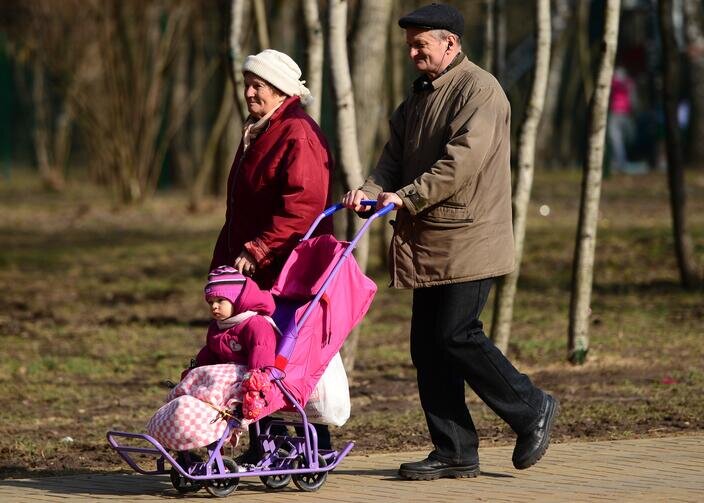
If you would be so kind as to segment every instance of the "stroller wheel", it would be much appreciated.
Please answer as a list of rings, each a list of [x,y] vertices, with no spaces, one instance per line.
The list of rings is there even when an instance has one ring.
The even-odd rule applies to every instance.
[[[183,494],[198,491],[204,486],[201,482],[192,480],[183,476],[173,465],[169,472],[171,482],[173,486],[178,492]],[[186,470],[193,464],[198,462],[202,462],[202,460],[199,456],[192,453],[187,453],[188,460],[183,452],[178,452],[177,460],[182,467]]]
[[[237,489],[240,480],[237,476],[232,478],[218,479],[208,481],[205,486],[207,492],[216,497],[226,497]],[[223,463],[228,473],[236,473],[238,470],[237,464],[230,458],[223,457]],[[217,466],[216,469],[212,472],[217,474]]]
[[[298,465],[298,459],[288,461],[289,452],[283,448],[279,448],[276,453],[272,455],[271,463],[272,469],[295,469]],[[265,486],[270,489],[276,490],[284,488],[290,483],[292,478],[291,474],[280,474],[282,475],[261,476],[260,479]]]
[[[319,472],[308,473],[292,476],[294,483],[301,491],[312,492],[317,491],[326,481],[328,473],[327,471],[321,471]],[[303,455],[298,458],[298,468],[306,468],[308,464],[305,455]],[[319,467],[323,468],[327,466],[326,460],[318,453],[317,454]]]
[[[173,486],[178,492],[183,494],[193,492],[199,491],[202,487],[202,483],[189,479],[185,477],[177,471],[175,467],[171,467],[169,473],[171,482]]]

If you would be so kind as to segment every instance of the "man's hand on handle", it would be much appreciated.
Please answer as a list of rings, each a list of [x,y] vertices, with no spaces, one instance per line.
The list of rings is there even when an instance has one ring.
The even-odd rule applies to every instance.
[[[377,201],[377,209],[381,209],[389,204],[393,204],[396,209],[401,208],[405,205],[402,200],[395,192],[383,192],[378,195]]]
[[[364,206],[360,204],[363,199],[368,199],[368,196],[360,190],[356,189],[348,192],[343,196],[342,201],[346,208],[352,209],[358,212],[367,210],[369,206]],[[403,207],[403,200],[394,192],[383,192],[378,195],[377,202],[377,210],[389,204],[394,204],[395,208],[399,208]]]

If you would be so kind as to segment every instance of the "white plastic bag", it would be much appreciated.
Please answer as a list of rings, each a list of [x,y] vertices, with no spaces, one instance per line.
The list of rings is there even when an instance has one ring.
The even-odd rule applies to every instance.
[[[304,409],[310,422],[339,426],[344,425],[350,416],[351,406],[348,380],[340,354],[336,353],[330,362],[310,396]],[[296,413],[286,412],[274,414],[296,422],[301,417]]]

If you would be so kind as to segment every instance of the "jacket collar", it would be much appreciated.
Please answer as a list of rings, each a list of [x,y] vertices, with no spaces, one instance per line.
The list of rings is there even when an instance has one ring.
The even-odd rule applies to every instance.
[[[296,105],[300,103],[300,97],[296,96],[288,96],[274,111],[269,118],[269,122],[275,121],[283,114],[289,109],[293,109]],[[251,119],[250,115],[247,120],[249,121]]]
[[[242,143],[243,152],[246,152],[259,136],[265,132],[289,109],[293,110],[301,100],[297,95],[288,97],[276,108],[269,115],[257,120],[250,115],[243,126],[242,139]]]
[[[288,96],[284,101],[278,108],[270,118],[270,123],[275,121],[284,114],[290,109],[292,110],[300,104],[300,97],[296,96]]]
[[[448,73],[466,60],[466,56],[463,52],[459,52],[455,57],[439,76],[432,80],[425,74],[422,75],[413,82],[413,91],[416,93],[436,89],[444,84],[449,78]]]

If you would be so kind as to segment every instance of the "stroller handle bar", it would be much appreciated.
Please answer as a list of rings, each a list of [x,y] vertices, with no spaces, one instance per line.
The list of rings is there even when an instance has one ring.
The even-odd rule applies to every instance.
[[[394,210],[394,204],[388,204],[371,215],[350,243],[350,248],[354,248],[361,237],[374,220]],[[345,207],[342,203],[338,203],[325,209],[316,219],[301,240],[305,240],[311,237],[311,236],[318,225],[323,219],[332,215]],[[373,200],[363,200],[359,203],[364,206],[369,206],[376,209],[377,201]]]
[[[312,299],[296,324],[296,330],[303,325],[324,294],[333,279],[343,264],[349,257],[359,241],[374,220],[390,212],[395,208],[395,204],[387,204],[381,209],[373,213],[367,220],[349,243]],[[309,239],[316,227],[322,219],[330,216],[341,209],[345,208],[344,204],[339,203],[328,208],[316,218],[310,228],[301,241]],[[361,204],[365,206],[369,206],[376,208],[378,202],[370,200],[362,200]],[[273,375],[276,378],[280,378],[282,374],[278,368]],[[289,358],[292,347],[284,351],[286,358]]]

